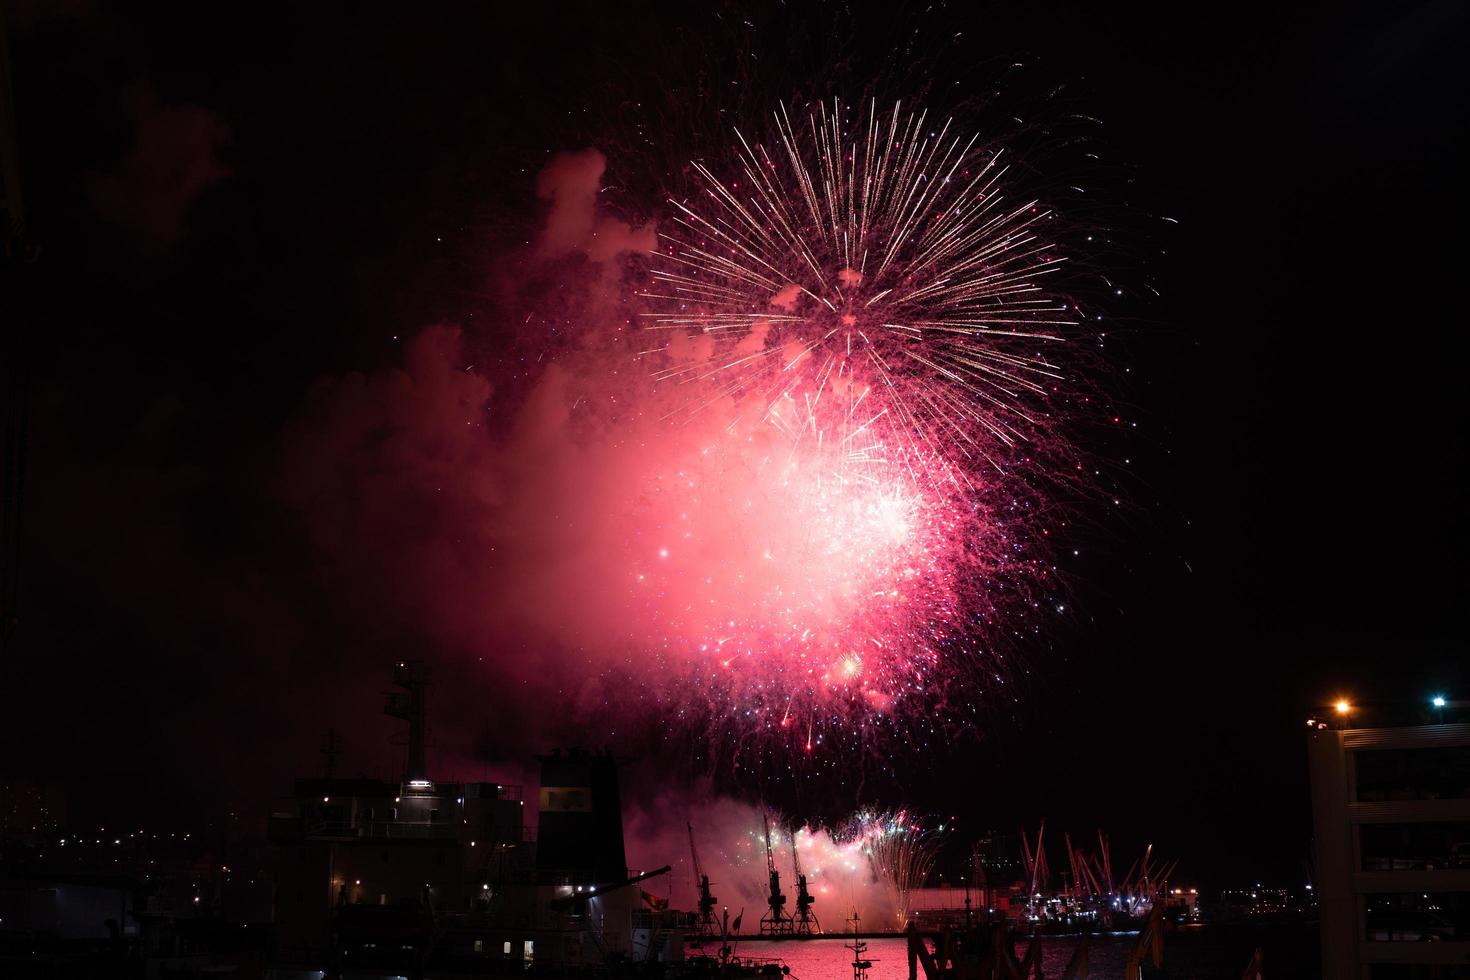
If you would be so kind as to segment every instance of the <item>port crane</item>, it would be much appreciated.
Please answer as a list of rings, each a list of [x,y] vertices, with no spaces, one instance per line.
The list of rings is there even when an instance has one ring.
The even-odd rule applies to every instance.
[[[797,892],[795,905],[794,932],[798,935],[812,935],[821,933],[817,918],[811,908],[816,899],[808,891],[807,878],[801,869],[796,837],[793,832],[791,843],[793,869]]]
[[[1044,849],[1045,820],[1043,819],[1038,830],[1035,850],[1033,853],[1024,829],[1021,833],[1023,867],[1028,879],[1028,891],[1026,897],[1026,905],[1033,915],[1037,913],[1042,904],[1042,892],[1047,886],[1050,874]]]
[[[1074,899],[1102,898],[1108,895],[1110,891],[1104,890],[1085,853],[1081,847],[1074,847],[1069,833],[1065,833],[1065,839],[1071,871],[1071,882],[1069,894]]]
[[[718,924],[714,918],[713,912],[718,900],[712,895],[709,877],[704,873],[697,851],[691,822],[688,829],[693,872],[698,895],[697,935],[702,938],[716,935],[718,931]]]
[[[1074,845],[1068,832],[1063,834],[1067,858],[1067,870],[1062,873],[1062,889],[1054,892],[1049,888],[1050,872],[1044,847],[1045,820],[1038,829],[1034,851],[1025,830],[1021,831],[1022,860],[1028,891],[1026,898],[1027,914],[1036,920],[1053,917],[1093,916],[1108,927],[1119,917],[1141,918],[1148,915],[1153,907],[1166,900],[1168,882],[1177,868],[1178,860],[1161,863],[1154,856],[1151,843],[1120,879],[1115,876],[1109,838],[1100,828],[1097,832],[1098,850],[1090,856]]]
[[[1099,845],[1099,851],[1094,857],[1094,866],[1101,877],[1102,894],[1110,896],[1114,893],[1114,879],[1110,849],[1110,839],[1099,827],[1097,834]]]
[[[771,843],[771,835],[768,816],[763,814],[764,839],[768,870],[769,892],[767,900],[768,906],[768,914],[760,920],[760,935],[786,935],[792,933],[793,921],[784,911],[786,896],[781,893],[779,872],[776,868]]]

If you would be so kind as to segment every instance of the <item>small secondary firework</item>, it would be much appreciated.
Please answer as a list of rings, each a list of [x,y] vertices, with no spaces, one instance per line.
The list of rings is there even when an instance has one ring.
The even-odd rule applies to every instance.
[[[899,929],[906,926],[910,917],[910,899],[912,890],[923,887],[933,869],[939,846],[938,836],[926,828],[914,817],[905,811],[886,814],[866,811],[857,815],[850,826],[849,836],[858,842],[872,869],[875,877],[890,884],[894,898],[894,911]]]

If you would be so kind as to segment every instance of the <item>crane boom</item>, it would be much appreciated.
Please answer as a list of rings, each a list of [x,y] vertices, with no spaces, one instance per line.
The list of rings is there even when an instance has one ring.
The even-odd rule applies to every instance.
[[[692,868],[695,880],[697,886],[702,875],[702,867],[698,855],[692,827],[692,823],[686,823],[688,834],[691,854]]]
[[[693,872],[698,896],[697,904],[698,910],[697,927],[699,936],[714,935],[716,925],[713,910],[719,901],[712,894],[708,875],[704,873],[698,854],[692,827],[692,823],[687,823]]]
[[[763,814],[763,829],[765,849],[769,875],[773,876],[777,873],[774,861],[771,840],[768,815]]]

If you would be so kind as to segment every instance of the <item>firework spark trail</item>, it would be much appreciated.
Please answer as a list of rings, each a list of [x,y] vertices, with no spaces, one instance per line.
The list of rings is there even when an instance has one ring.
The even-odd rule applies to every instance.
[[[938,837],[921,826],[917,821],[904,811],[891,814],[878,814],[866,811],[854,817],[848,837],[859,841],[876,877],[889,883],[893,890],[895,901],[894,911],[899,929],[906,926],[910,916],[910,899],[912,890],[923,887],[933,869],[939,846]]]
[[[736,131],[733,173],[722,176],[704,162],[691,165],[701,191],[689,200],[672,200],[673,230],[664,230],[644,297],[643,326],[670,339],[649,351],[656,380],[687,395],[668,417],[683,422],[714,412],[728,413],[727,442],[707,447],[699,471],[678,473],[681,489],[695,503],[714,471],[746,466],[761,486],[745,499],[719,502],[755,522],[769,574],[705,569],[709,601],[680,611],[677,633],[707,637],[693,659],[696,683],[728,711],[762,727],[825,731],[900,710],[932,708],[967,670],[964,638],[993,632],[1007,597],[1023,595],[1049,568],[1033,534],[1036,471],[1062,444],[1050,401],[1068,380],[1057,354],[1078,319],[1071,303],[1045,287],[1065,261],[1044,233],[1051,215],[1034,200],[1010,200],[1002,154],[902,106],[856,112],[835,102],[816,106],[798,126],[783,105],[773,116],[771,148]]]

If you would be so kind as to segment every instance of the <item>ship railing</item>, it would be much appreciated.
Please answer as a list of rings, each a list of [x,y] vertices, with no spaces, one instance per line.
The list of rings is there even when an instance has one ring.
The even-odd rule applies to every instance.
[[[671,909],[650,909],[645,907],[633,910],[632,920],[634,929],[652,930],[657,929],[689,929],[697,926],[697,913]]]
[[[377,821],[364,825],[366,832],[364,836],[373,838],[430,839],[453,839],[458,837],[459,828],[452,823],[421,821]]]
[[[302,829],[305,837],[353,839],[360,838],[385,839],[456,839],[459,835],[459,827],[453,823],[422,821],[379,821],[367,822],[308,820],[303,822]]]
[[[523,785],[517,784],[490,783],[483,781],[470,781],[462,784],[458,784],[461,788],[460,793],[465,799],[515,801],[524,801]],[[440,787],[451,785],[440,783]]]
[[[305,820],[303,824],[304,835],[308,837],[353,838],[360,836],[358,829],[349,821]]]

